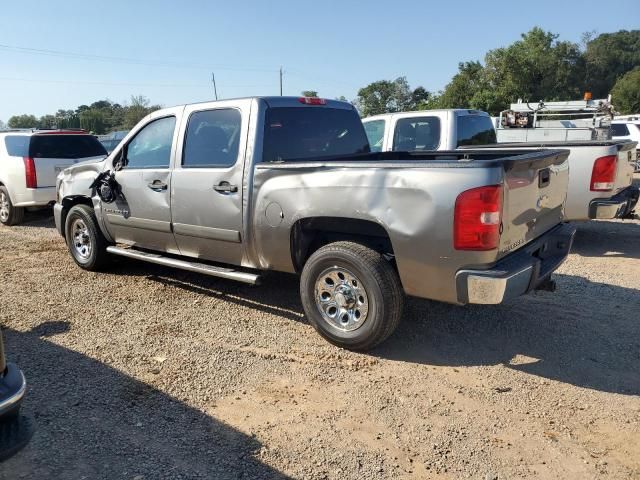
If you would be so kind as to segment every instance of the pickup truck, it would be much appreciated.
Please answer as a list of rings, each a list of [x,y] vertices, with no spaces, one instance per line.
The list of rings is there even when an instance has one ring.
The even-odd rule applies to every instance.
[[[562,222],[568,179],[567,152],[550,150],[517,154],[511,150],[486,152],[372,153],[359,115],[350,103],[306,97],[258,97],[179,106],[156,111],[142,120],[103,162],[71,166],[58,176],[54,220],[75,262],[85,270],[99,270],[115,255],[258,285],[265,271],[300,273],[300,293],[306,318],[325,339],[344,348],[366,350],[383,341],[394,331],[401,317],[404,294],[458,304],[497,304],[536,289],[553,289],[551,274],[568,255],[575,230]]]
[[[561,142],[535,142],[497,143],[496,135],[491,117],[485,112],[474,110],[452,109],[396,113],[373,116],[362,120],[374,151],[434,151],[458,149],[508,149],[524,153],[539,149],[569,149],[570,176],[565,214],[565,221],[577,221],[594,219],[633,218],[639,194],[638,188],[632,185],[637,142],[617,140],[592,140]]]

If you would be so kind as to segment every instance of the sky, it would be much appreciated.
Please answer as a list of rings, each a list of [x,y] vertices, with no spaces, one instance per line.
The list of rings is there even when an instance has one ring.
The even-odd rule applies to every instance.
[[[372,82],[406,76],[412,88],[420,85],[433,92],[442,89],[456,72],[460,61],[482,60],[488,50],[510,44],[535,25],[560,35],[560,39],[579,42],[584,31],[601,33],[640,28],[639,0],[581,1],[443,1],[316,1],[198,0],[20,1],[4,1],[0,9],[0,120],[6,122],[11,115],[26,113],[38,116],[106,98],[124,104],[134,95],[145,95],[152,103],[168,106],[214,99],[211,76],[214,72],[219,98],[279,94],[279,70],[282,65],[284,95],[298,95],[303,90],[317,90],[320,96],[356,98],[358,89]]]

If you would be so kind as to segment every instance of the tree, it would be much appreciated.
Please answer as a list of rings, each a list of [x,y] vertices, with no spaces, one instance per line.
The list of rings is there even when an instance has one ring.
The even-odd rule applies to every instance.
[[[29,115],[23,114],[24,115],[12,116],[8,121],[8,126],[11,128],[37,128],[39,125],[38,119],[33,115]]]
[[[637,67],[632,70],[620,78],[615,84],[611,91],[612,95],[613,103],[621,113],[625,114],[640,113],[640,67]]]
[[[131,97],[131,105],[127,107],[124,116],[124,127],[127,129],[131,129],[143,118],[150,113],[160,108],[160,105],[150,105],[150,100],[141,95]]]
[[[622,30],[614,33],[606,33],[587,41],[584,56],[586,64],[586,77],[585,88],[592,92],[594,98],[604,98],[610,93],[614,85],[623,75],[636,67],[640,66],[640,30],[626,31]]]
[[[7,127],[5,123],[1,120],[0,121],[0,131],[3,130],[5,130]]]
[[[306,90],[301,92],[304,97],[312,97],[317,98],[318,96],[318,92],[313,90]]]
[[[358,96],[356,103],[362,116],[366,117],[383,113],[388,113],[414,110],[424,103],[428,97],[428,92],[422,87],[418,87],[412,91],[405,77],[398,77],[394,81],[382,80],[372,83],[358,91]]]

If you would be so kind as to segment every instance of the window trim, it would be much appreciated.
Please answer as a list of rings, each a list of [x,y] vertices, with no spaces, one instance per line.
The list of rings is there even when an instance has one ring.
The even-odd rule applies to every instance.
[[[418,151],[434,151],[438,150],[442,141],[442,122],[439,116],[435,115],[422,115],[416,116],[398,117],[395,121],[393,128],[393,136],[391,140],[391,151],[395,151],[396,137],[398,130],[398,123],[404,120],[414,120],[416,123],[422,119],[433,119],[437,120],[439,131],[439,135],[438,142],[433,149],[427,150],[415,150]]]
[[[204,108],[199,110],[195,110],[189,113],[184,130],[181,155],[179,167],[182,169],[211,169],[222,170],[235,168],[241,155],[241,143],[243,124],[243,116],[242,111],[240,108],[232,106],[221,106],[216,108]],[[186,144],[188,136],[189,126],[192,117],[196,114],[204,112],[220,111],[223,110],[235,110],[240,116],[238,139],[238,150],[236,158],[232,164],[225,166],[212,164],[198,165],[185,165],[184,162],[186,150]]]
[[[122,166],[118,171],[155,170],[167,170],[171,169],[172,157],[175,137],[178,124],[177,117],[174,113],[169,115],[163,116],[151,119],[135,132],[134,136],[129,139],[126,144],[124,144],[120,150],[119,154],[116,155],[112,163],[114,167],[118,159],[122,159],[122,157],[128,153],[129,146],[145,128],[155,122],[169,118],[174,118],[174,130],[171,139],[171,146],[169,160],[167,166],[128,167],[128,163]]]

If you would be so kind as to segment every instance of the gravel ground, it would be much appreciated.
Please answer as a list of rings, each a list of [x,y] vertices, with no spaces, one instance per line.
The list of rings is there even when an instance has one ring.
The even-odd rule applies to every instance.
[[[367,355],[338,350],[324,342],[304,320],[295,277],[271,275],[261,288],[119,259],[107,273],[87,273],[75,267],[47,214],[29,214],[25,226],[0,229],[1,300],[0,313],[8,354],[24,371],[30,385],[24,408],[38,426],[29,447],[0,466],[0,479],[126,479],[139,480],[184,478],[419,479],[511,479],[626,479],[640,476],[640,221],[581,223],[572,255],[557,273],[558,291],[537,293],[497,307],[460,307],[409,299],[401,327],[386,343]]]

